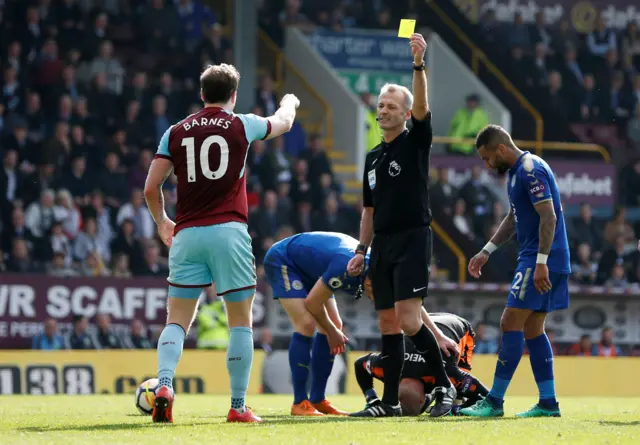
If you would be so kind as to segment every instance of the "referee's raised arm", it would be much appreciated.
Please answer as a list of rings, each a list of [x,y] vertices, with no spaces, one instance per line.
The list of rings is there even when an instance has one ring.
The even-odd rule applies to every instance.
[[[411,37],[410,45],[412,49],[412,54],[414,58],[414,64],[413,81],[412,86],[414,98],[412,110],[412,114],[415,120],[421,121],[425,119],[429,111],[426,70],[425,69],[424,56],[427,45],[423,35],[415,33]]]

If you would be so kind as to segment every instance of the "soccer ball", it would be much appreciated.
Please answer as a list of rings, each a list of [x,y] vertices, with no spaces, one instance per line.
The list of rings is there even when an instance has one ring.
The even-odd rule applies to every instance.
[[[155,394],[159,384],[159,380],[156,378],[149,379],[144,382],[137,388],[135,396],[135,405],[141,415],[151,415],[153,410],[155,398]]]

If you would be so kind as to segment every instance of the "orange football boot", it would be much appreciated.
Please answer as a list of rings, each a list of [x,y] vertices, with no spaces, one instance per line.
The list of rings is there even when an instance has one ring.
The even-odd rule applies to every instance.
[[[309,400],[305,400],[300,403],[292,405],[291,415],[296,416],[323,416],[324,414],[317,410],[314,406]]]
[[[163,386],[157,390],[152,415],[153,422],[158,423],[173,423],[172,411],[172,407],[174,400],[174,391],[166,386]]]
[[[313,406],[320,412],[327,415],[333,415],[346,416],[350,413],[341,410],[335,407],[326,399],[325,399],[318,403],[314,403]]]
[[[243,414],[239,412],[235,409],[231,408],[228,413],[227,422],[248,423],[259,423],[263,422],[263,419],[253,413],[249,407],[245,406],[245,410]]]

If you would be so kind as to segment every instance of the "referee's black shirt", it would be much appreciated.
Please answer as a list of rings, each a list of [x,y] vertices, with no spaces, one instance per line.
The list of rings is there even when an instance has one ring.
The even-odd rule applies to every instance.
[[[412,128],[403,132],[389,143],[383,141],[367,154],[363,179],[363,206],[374,208],[373,225],[375,234],[393,233],[424,226],[430,225],[432,220],[428,192],[429,168],[429,158],[432,140],[431,112],[429,112],[423,121],[412,118]]]

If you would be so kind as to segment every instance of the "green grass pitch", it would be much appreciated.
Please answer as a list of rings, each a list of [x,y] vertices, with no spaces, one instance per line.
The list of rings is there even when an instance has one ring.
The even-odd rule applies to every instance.
[[[448,444],[512,444],[516,445],[581,444],[638,444],[640,440],[640,398],[561,398],[562,419],[516,419],[512,417],[516,411],[526,409],[534,400],[530,398],[515,397],[507,399],[505,419],[473,419],[454,417],[433,420],[427,417],[364,420],[335,417],[313,418],[292,418],[288,414],[292,397],[264,395],[250,397],[248,402],[266,421],[260,425],[225,424],[229,400],[227,396],[191,395],[178,395],[174,409],[175,425],[153,425],[150,418],[137,414],[132,395],[120,396],[97,395],[93,396],[0,396],[0,445],[42,444],[53,445],[91,444],[109,445],[124,444],[258,444],[262,445],[279,444],[295,445],[318,444]],[[349,410],[357,410],[363,407],[363,398],[355,396],[335,396],[330,398],[337,406]]]

